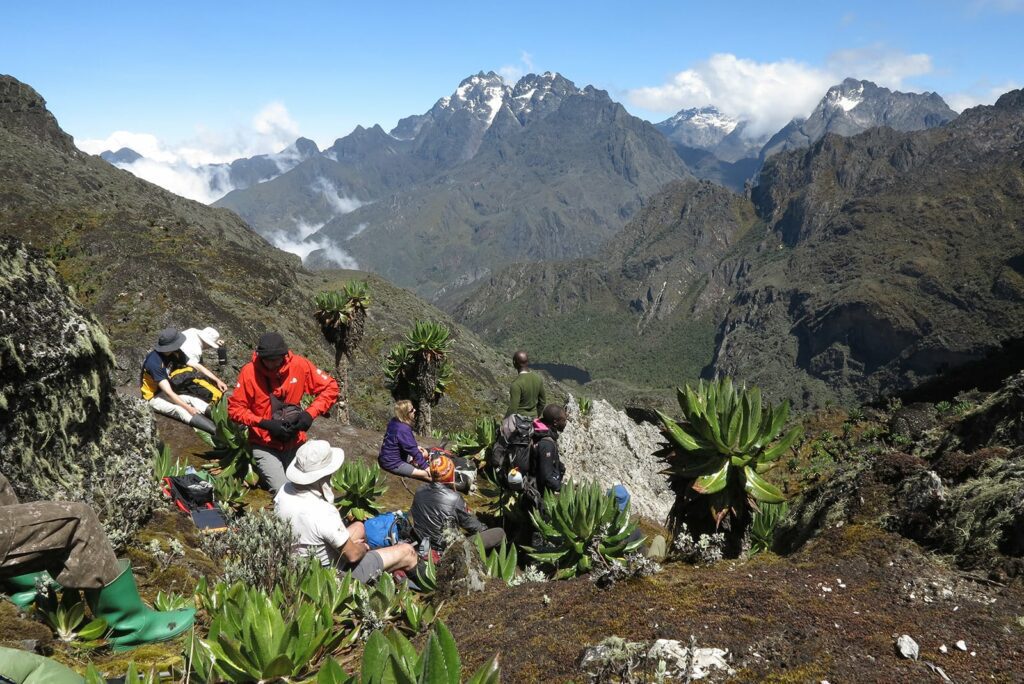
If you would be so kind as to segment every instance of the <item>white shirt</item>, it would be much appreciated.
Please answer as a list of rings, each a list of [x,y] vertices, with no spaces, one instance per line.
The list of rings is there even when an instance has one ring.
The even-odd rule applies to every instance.
[[[311,490],[297,489],[289,482],[279,490],[274,499],[275,512],[282,519],[289,522],[298,539],[293,548],[296,554],[304,556],[315,555],[323,565],[340,564],[341,558],[340,550],[349,539],[349,534],[336,507]]]
[[[180,349],[185,355],[189,364],[201,363],[203,347],[203,343],[199,336],[199,329],[191,328],[181,332],[186,338]]]

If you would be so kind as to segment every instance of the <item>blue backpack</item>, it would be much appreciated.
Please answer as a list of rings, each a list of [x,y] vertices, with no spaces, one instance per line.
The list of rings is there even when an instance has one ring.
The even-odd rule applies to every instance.
[[[401,511],[382,514],[364,521],[364,525],[367,543],[371,549],[381,548],[391,546],[408,537],[403,531],[407,525],[405,513]]]

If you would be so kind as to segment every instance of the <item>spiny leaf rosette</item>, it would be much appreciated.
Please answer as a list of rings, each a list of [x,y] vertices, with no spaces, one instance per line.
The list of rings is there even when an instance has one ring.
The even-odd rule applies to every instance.
[[[453,342],[450,329],[444,324],[432,321],[417,321],[403,342],[392,347],[382,364],[388,386],[396,399],[410,398],[417,408],[416,427],[418,432],[429,433],[432,421],[431,410],[440,400],[454,376],[454,369],[447,357]]]
[[[332,487],[341,494],[334,501],[342,516],[348,516],[360,522],[381,513],[381,507],[377,502],[388,489],[377,462],[370,465],[357,461],[346,461],[339,470],[334,473],[331,480]]]
[[[531,511],[530,516],[535,527],[544,540],[543,549],[530,551],[530,555],[537,560],[557,567],[556,579],[570,578],[590,571],[596,565],[610,565],[613,561],[620,560],[643,544],[644,538],[629,539],[637,527],[630,520],[628,503],[622,511],[618,508],[614,494],[605,491],[596,483],[578,484],[571,481],[566,483],[558,494],[549,490],[544,493],[543,507]]]
[[[325,339],[335,347],[336,352],[335,365],[339,363],[342,355],[350,359],[355,348],[357,348],[363,336],[366,312],[370,304],[369,288],[364,281],[349,281],[343,284],[342,291],[329,291],[321,292],[314,297],[313,304],[315,311],[314,316],[320,326]]]
[[[786,500],[781,491],[763,478],[762,474],[774,466],[775,461],[793,445],[802,433],[800,427],[795,427],[778,440],[789,414],[788,401],[776,406],[763,406],[760,389],[737,389],[730,378],[725,377],[706,383],[702,379],[696,388],[677,389],[677,398],[683,414],[683,421],[677,421],[659,411],[668,445],[658,453],[668,464],[667,472],[676,498],[670,517],[671,526],[677,531],[684,522],[694,535],[722,530],[726,532],[726,555],[738,556],[753,511],[759,510],[759,503],[779,503]]]

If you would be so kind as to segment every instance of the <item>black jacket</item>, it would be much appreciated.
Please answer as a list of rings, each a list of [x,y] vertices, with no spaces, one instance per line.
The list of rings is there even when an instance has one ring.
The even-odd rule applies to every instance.
[[[447,527],[456,526],[470,533],[482,532],[487,528],[468,509],[463,497],[451,488],[439,483],[429,483],[421,486],[415,493],[410,511],[413,529],[418,539],[429,538],[432,547],[438,550],[443,550],[442,533]]]
[[[543,430],[535,428],[534,436],[537,441],[535,445],[536,455],[536,472],[537,487],[541,495],[548,490],[559,492],[561,488],[565,472],[565,468],[560,459],[557,441],[558,432],[551,430]]]

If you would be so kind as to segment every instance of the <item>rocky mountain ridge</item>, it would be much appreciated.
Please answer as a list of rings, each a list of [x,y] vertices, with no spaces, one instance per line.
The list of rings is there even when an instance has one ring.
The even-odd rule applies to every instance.
[[[6,75],[0,81],[0,230],[47,254],[80,303],[102,324],[110,339],[117,385],[134,386],[140,363],[159,329],[171,325],[181,328],[214,325],[229,342],[231,365],[224,372],[227,378],[248,360],[258,335],[269,329],[280,330],[295,350],[330,368],[332,356],[312,316],[311,296],[351,278],[367,279],[376,305],[369,311],[363,347],[357,350],[353,367],[353,421],[371,426],[386,418],[389,401],[379,368],[381,352],[400,338],[416,319],[427,317],[451,323],[451,319],[407,292],[367,273],[306,272],[297,257],[274,248],[233,213],[186,200],[77,150],[32,88]],[[435,410],[435,417],[462,426],[467,417],[494,410],[503,400],[505,382],[512,377],[507,363],[467,330],[456,327],[456,379],[451,396]]]
[[[945,126],[910,133],[879,127],[850,138],[829,134],[807,149],[776,155],[767,163],[749,202],[738,195],[702,204],[698,197],[718,194],[707,185],[674,186],[649,202],[646,209],[596,261],[514,267],[491,278],[487,287],[456,310],[460,319],[493,341],[513,345],[527,344],[544,358],[604,371],[599,376],[624,381],[651,373],[641,370],[652,349],[673,345],[708,324],[714,332],[689,338],[679,351],[659,363],[667,387],[697,378],[699,359],[708,359],[703,374],[728,374],[804,406],[868,400],[913,388],[952,369],[977,360],[1024,333],[1024,145],[1024,95],[1018,90],[1004,95],[994,106],[973,108]],[[593,335],[610,344],[614,364],[581,341]],[[733,226],[722,233],[704,228],[710,225]],[[728,215],[749,217],[739,222],[721,221]],[[550,329],[540,313],[557,321]]]

